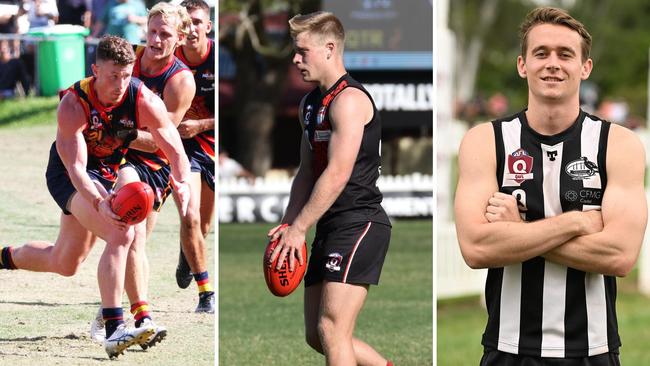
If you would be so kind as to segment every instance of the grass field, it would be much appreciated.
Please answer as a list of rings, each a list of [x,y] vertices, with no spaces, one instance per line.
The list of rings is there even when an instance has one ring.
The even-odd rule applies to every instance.
[[[100,305],[96,276],[96,268],[104,243],[99,241],[78,273],[72,279],[55,275],[22,271],[0,271],[0,365],[94,365],[109,364],[130,365],[214,365],[214,315],[193,314],[198,299],[195,284],[186,290],[177,289],[174,278],[179,245],[177,212],[171,201],[163,209],[157,226],[147,248],[151,266],[150,299],[156,321],[168,328],[168,339],[146,352],[133,348],[114,362],[110,362],[102,346],[91,341],[88,334],[91,321]],[[58,231],[60,211],[48,193],[44,176],[50,145],[54,139],[56,98],[24,99],[18,103],[0,102],[0,245],[20,245],[26,241],[35,239],[55,241]],[[213,260],[214,234],[208,237],[209,259]],[[215,271],[211,260],[210,267],[214,282]],[[125,297],[124,309],[128,311],[128,302]]]
[[[437,305],[437,346],[438,366],[478,365],[482,352],[480,341],[487,319],[486,311],[480,304],[478,296],[453,300],[439,301]],[[641,295],[635,290],[636,276],[634,271],[629,277],[618,280],[618,286],[617,309],[620,333],[623,345],[621,349],[621,364],[627,366],[645,366],[650,365],[650,353],[648,349],[648,339],[650,339],[650,299]]]
[[[247,224],[221,224],[219,231],[220,306],[219,311],[219,365],[324,365],[324,357],[311,350],[304,341],[302,306],[302,287],[286,298],[275,298],[266,287],[262,272],[262,255],[266,244],[265,235],[271,225]],[[396,221],[394,225],[390,247],[379,286],[371,287],[368,298],[358,320],[355,335],[371,344],[381,353],[401,366],[427,366],[432,364],[432,221]]]

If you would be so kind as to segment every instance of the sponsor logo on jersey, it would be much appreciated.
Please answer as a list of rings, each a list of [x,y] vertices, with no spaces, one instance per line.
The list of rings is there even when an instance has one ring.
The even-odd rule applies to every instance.
[[[574,202],[576,201],[578,197],[578,193],[576,191],[570,190],[564,194],[566,200],[570,202]]]
[[[533,158],[526,151],[521,148],[507,156],[507,161],[508,173],[505,178],[513,180],[519,184],[526,180],[533,179],[532,166],[533,168]]]
[[[317,130],[315,131],[314,140],[316,142],[320,142],[329,141],[331,136],[331,130]]]
[[[581,157],[581,158],[570,162],[565,166],[565,170],[567,174],[573,178],[573,180],[581,180],[588,179],[598,173],[598,168],[596,164],[590,161],[589,161],[587,157]]]
[[[321,106],[318,112],[316,121],[317,125],[321,125],[324,120],[326,111],[326,107],[325,106]]]
[[[327,269],[331,272],[338,271],[340,271],[340,266],[342,259],[343,258],[341,254],[337,253],[332,253],[328,255],[329,258],[325,265],[326,269]]]
[[[128,128],[134,128],[135,126],[135,122],[127,118],[121,118],[119,121],[120,125],[121,125]]]
[[[201,77],[208,80],[214,80],[214,74],[208,71],[202,74],[201,73]]]
[[[307,105],[306,108],[304,118],[304,124],[308,126],[311,121],[311,119],[313,110],[313,106],[311,105]]]

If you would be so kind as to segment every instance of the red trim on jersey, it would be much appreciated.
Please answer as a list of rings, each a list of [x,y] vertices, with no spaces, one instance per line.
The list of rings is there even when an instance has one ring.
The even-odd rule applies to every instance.
[[[202,150],[207,154],[214,160],[215,158],[215,148],[214,139],[210,139],[206,137],[208,136],[204,136],[196,135],[195,138]]]
[[[345,270],[342,282],[346,284],[348,272],[350,268],[355,254],[357,250],[360,243],[368,232],[371,225],[371,221],[370,223],[369,221],[364,231],[355,244],[347,265]]]
[[[173,52],[168,63],[156,74],[148,74],[144,72],[141,68],[141,60],[143,56],[145,51],[145,47],[140,46],[142,50],[138,56],[137,52],[140,48],[136,49],[136,60],[133,73],[137,78],[141,75],[148,78],[153,78],[158,77],[168,70],[172,66],[174,62],[175,57]]]
[[[144,85],[144,81],[139,83],[138,88],[135,99],[135,109],[136,129],[141,129],[141,127],[139,121],[140,121],[139,114],[139,109],[138,103],[140,102],[142,93],[142,86]]]

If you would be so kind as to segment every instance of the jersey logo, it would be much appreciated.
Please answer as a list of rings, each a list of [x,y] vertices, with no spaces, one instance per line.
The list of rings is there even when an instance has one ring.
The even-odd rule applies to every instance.
[[[326,110],[326,106],[321,106],[321,107],[318,112],[316,121],[317,125],[319,125],[323,123],[325,116]]]
[[[309,125],[311,119],[313,107],[312,105],[307,105],[306,108],[306,110],[304,118],[304,124],[305,126]]]
[[[314,141],[316,142],[320,142],[329,141],[331,136],[331,130],[316,130],[315,132]]]
[[[588,160],[588,158],[583,156],[579,159],[570,162],[566,165],[565,170],[567,174],[573,178],[573,180],[581,180],[588,179],[598,173],[598,168],[596,164]]]
[[[526,180],[533,179],[532,166],[533,168],[533,158],[526,151],[520,148],[514,152],[507,157],[508,169],[509,173],[506,174],[506,178],[513,180],[519,184]]]
[[[547,151],[547,157],[548,157],[550,161],[555,161],[558,153],[557,151]]]
[[[338,253],[332,253],[328,256],[329,258],[325,265],[326,269],[327,269],[331,272],[338,271],[340,271],[340,266],[342,259],[342,255]]]

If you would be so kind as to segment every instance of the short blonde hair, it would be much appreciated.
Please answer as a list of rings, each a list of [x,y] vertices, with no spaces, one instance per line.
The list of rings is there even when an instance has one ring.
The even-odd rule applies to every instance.
[[[581,45],[581,57],[583,62],[587,60],[590,56],[590,52],[592,43],[592,38],[582,23],[572,17],[565,11],[559,8],[547,7],[540,7],[531,11],[526,17],[520,28],[521,50],[522,56],[525,60],[528,44],[528,35],[534,26],[544,24],[551,24],[564,26],[576,32],[580,35],[582,40]]]
[[[175,5],[165,2],[159,2],[150,9],[147,18],[147,25],[153,17],[160,15],[167,24],[172,25],[170,22],[170,18],[176,18],[176,28],[178,33],[185,36],[189,35],[192,22],[188,12],[185,7]]]
[[[323,11],[318,11],[312,13],[303,15],[299,14],[289,20],[289,25],[291,37],[295,39],[299,34],[307,32],[317,35],[324,41],[328,39],[331,39],[335,41],[339,47],[340,51],[342,52],[345,41],[345,32],[342,24],[338,18],[332,13]]]

